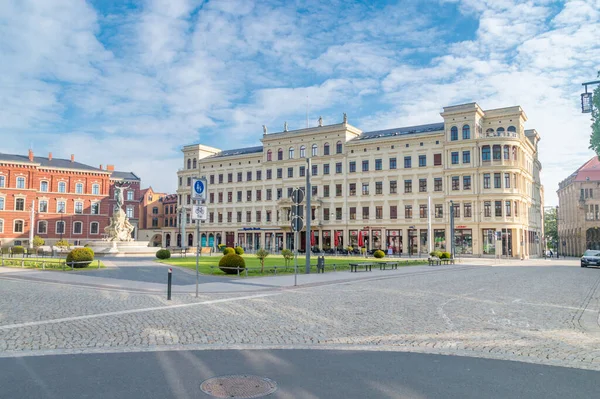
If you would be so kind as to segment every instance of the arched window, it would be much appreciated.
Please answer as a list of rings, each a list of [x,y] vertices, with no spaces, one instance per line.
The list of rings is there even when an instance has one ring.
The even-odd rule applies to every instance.
[[[61,193],[65,193],[66,191],[66,183],[64,182],[59,182],[58,185],[58,192]]]
[[[486,137],[491,137],[495,135],[494,133],[494,129],[492,128],[488,128],[486,131]]]
[[[187,169],[191,169],[191,159],[188,159],[187,162]]]
[[[294,157],[294,149],[295,148],[291,147],[289,149],[289,154],[288,158],[291,159],[295,158]]]
[[[510,126],[507,129],[508,134],[509,132],[509,136],[516,137],[516,128],[514,126]]]
[[[90,227],[90,234],[99,234],[99,223],[97,222],[91,222]]]
[[[25,202],[24,198],[17,198],[15,202],[15,211],[23,211],[25,208]]]
[[[458,140],[458,130],[456,126],[453,126],[451,129],[451,141],[455,141]]]
[[[13,232],[16,233],[23,233],[23,224],[24,226],[23,220],[15,220],[14,223],[14,227]]]
[[[339,140],[336,144],[336,154],[341,154],[342,152],[342,142],[340,141]]]
[[[486,145],[482,147],[482,161],[489,161],[491,160],[490,147],[489,145]]]
[[[47,234],[47,221],[38,221],[38,223],[37,230],[38,234]]]
[[[498,137],[499,136],[503,136],[505,132],[505,129],[503,127],[499,127],[496,132],[497,132]]]
[[[18,177],[17,180],[17,188],[24,189],[25,187],[25,178],[23,177]]]
[[[193,169],[196,169],[197,167],[197,161],[195,157],[193,160]]]
[[[279,148],[281,149],[278,149],[278,154],[277,158],[279,161],[283,160],[283,149]]]
[[[324,155],[330,155],[330,147],[329,143],[325,143],[324,146],[323,156]]]
[[[158,214],[158,207],[153,207],[152,210],[152,214]]]
[[[510,146],[506,145],[503,148],[503,159],[506,160],[510,160]]]
[[[64,234],[65,232],[65,222],[63,221],[57,221],[56,224],[56,234]]]
[[[97,184],[93,184],[92,187],[92,194],[97,195],[101,194],[100,193],[100,186]]]
[[[77,221],[73,223],[73,234],[82,234],[82,222],[78,221]]]
[[[513,146],[512,149],[513,160],[516,161],[517,161],[518,156],[517,155],[517,147],[515,146]]]
[[[501,146],[499,145],[494,145],[493,148],[493,159],[496,160],[500,160],[501,158]]]
[[[273,151],[269,150],[267,152],[267,161],[272,161],[272,152]]]
[[[318,152],[318,147],[315,143],[314,145],[313,143],[312,148],[311,156],[317,156]]]
[[[77,183],[76,186],[76,193],[79,194],[83,194],[83,184],[81,183]]]
[[[40,184],[40,191],[43,192],[48,192],[48,182],[46,181],[41,181]]]
[[[470,139],[470,126],[468,125],[464,125],[462,129],[462,136],[463,140]]]
[[[305,158],[306,148],[303,144],[300,148],[300,158]]]

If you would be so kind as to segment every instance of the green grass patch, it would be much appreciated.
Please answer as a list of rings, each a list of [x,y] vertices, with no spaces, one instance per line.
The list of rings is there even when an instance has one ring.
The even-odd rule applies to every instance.
[[[41,257],[37,258],[36,257],[22,258],[14,257],[10,258],[4,257],[0,260],[0,266],[15,268],[21,268],[45,270],[63,270],[63,265],[65,271],[69,271],[74,270],[65,264],[65,258],[45,258]],[[84,268],[76,268],[75,271],[79,270],[94,269],[98,269],[98,260],[100,263],[100,268],[104,268],[105,266],[101,260],[94,259],[91,264]]]
[[[259,259],[253,254],[246,254],[242,256],[245,260],[248,271],[248,276],[252,276],[271,275],[275,273],[275,266],[277,270],[277,274],[290,274],[294,273],[294,261],[292,258],[287,268],[283,256],[279,255],[271,255],[265,259],[264,273],[261,273],[260,268],[261,267]],[[349,264],[359,262],[398,261],[401,267],[427,264],[427,260],[423,259],[419,260],[391,258],[375,259],[371,257],[366,259],[362,257],[325,257],[325,271],[328,272],[336,270],[349,270]],[[199,259],[199,269],[200,273],[226,276],[217,266],[221,256],[201,256]],[[157,260],[158,262],[170,265],[188,268],[192,270],[196,270],[196,259],[193,255],[189,257],[173,258],[162,260]],[[299,273],[304,273],[305,269],[305,256],[298,256],[298,269]],[[316,273],[317,256],[311,256],[311,272]],[[245,275],[245,271],[240,273]]]

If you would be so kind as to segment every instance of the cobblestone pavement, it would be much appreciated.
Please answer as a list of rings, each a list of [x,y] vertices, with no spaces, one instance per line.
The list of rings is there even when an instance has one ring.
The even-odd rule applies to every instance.
[[[477,267],[431,273],[396,276],[385,279],[356,281],[255,294],[205,295],[198,299],[188,295],[175,296],[171,302],[154,295],[117,292],[23,281],[0,280],[0,356],[47,353],[73,353],[92,351],[130,351],[164,349],[241,348],[300,348],[394,350],[463,355],[523,361],[600,370],[600,328],[598,321],[600,302],[600,270],[554,265],[537,267]]]

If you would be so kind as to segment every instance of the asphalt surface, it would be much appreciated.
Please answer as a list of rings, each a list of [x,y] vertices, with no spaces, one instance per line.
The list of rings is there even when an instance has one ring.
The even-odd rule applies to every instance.
[[[159,399],[170,398],[211,398],[200,390],[202,381],[216,376],[249,374],[269,378],[277,383],[278,389],[270,398],[442,398],[446,399],[457,398],[526,398],[530,399],[569,398],[596,398],[600,396],[600,372],[507,361],[413,353],[310,350],[274,350],[268,351],[236,350],[208,350],[204,351],[141,352],[135,353],[70,355],[8,358],[0,358],[0,397],[13,399],[46,398],[129,398]]]
[[[157,265],[155,266],[130,266],[100,269],[94,269],[77,271],[78,274],[106,278],[152,283],[166,284],[169,265]],[[172,284],[182,286],[195,284],[196,280],[195,271],[190,272],[181,268],[173,267]],[[200,275],[199,284],[218,282],[223,282],[228,277],[222,277],[206,275]]]

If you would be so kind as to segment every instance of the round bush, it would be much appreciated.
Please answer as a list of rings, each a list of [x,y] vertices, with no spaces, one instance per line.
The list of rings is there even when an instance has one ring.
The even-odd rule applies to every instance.
[[[167,249],[161,249],[156,252],[156,257],[159,259],[169,259],[171,256],[171,254],[169,250]]]
[[[430,256],[434,257],[441,258],[442,254],[442,252],[440,251],[435,250],[430,253]]]
[[[77,248],[70,251],[67,256],[66,261],[68,266],[76,268],[84,268],[88,266],[94,259],[94,254],[92,250],[88,248]]]
[[[11,250],[11,253],[14,254],[24,254],[24,247],[22,246],[13,246]]]
[[[243,255],[244,253],[244,249],[240,246],[236,246],[235,249],[235,254],[239,255]]]
[[[237,274],[237,267],[241,270],[245,269],[245,260],[240,256],[232,253],[232,254],[225,255],[221,258],[219,262],[219,266],[220,270],[227,274]]]
[[[451,258],[451,254],[448,252],[442,252],[440,258],[441,259],[449,259]]]
[[[231,247],[226,247],[223,249],[223,253],[224,255],[235,254],[235,249]]]
[[[376,250],[373,255],[376,258],[383,258],[385,255],[385,253],[381,250]]]

